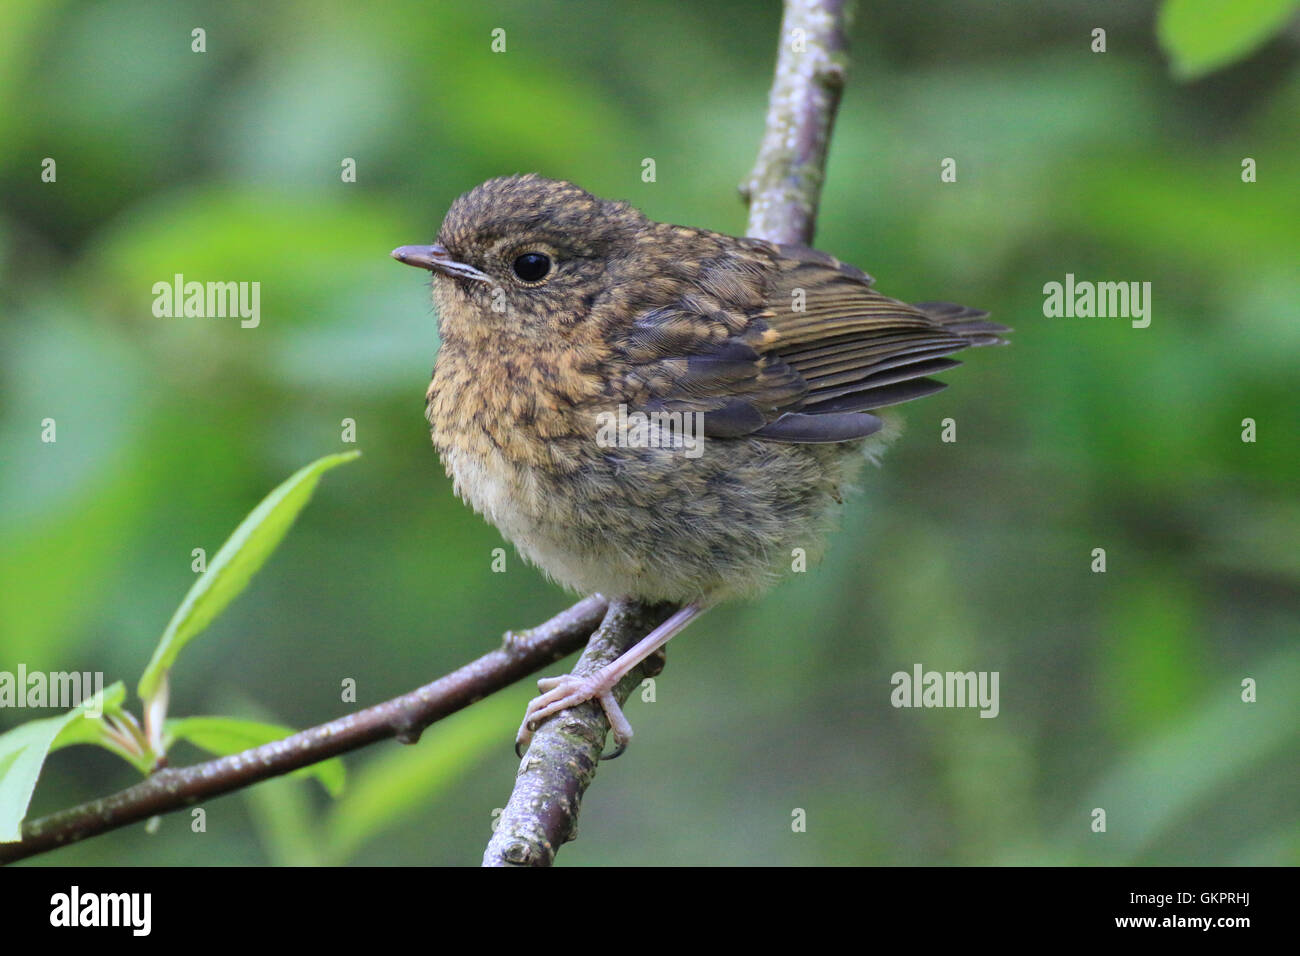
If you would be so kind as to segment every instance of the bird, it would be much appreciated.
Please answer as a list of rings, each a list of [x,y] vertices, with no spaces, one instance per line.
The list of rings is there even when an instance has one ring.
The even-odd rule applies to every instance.
[[[950,356],[969,348],[1005,343],[1009,328],[988,320],[986,312],[946,302],[906,303],[877,291],[872,276],[820,250],[654,221],[625,201],[602,199],[571,183],[530,173],[489,179],[451,203],[433,244],[401,246],[390,253],[399,262],[431,271],[440,343],[425,401],[431,437],[457,495],[498,528],[524,558],[568,590],[677,606],[677,610],[627,652],[592,675],[543,678],[516,737],[520,753],[543,721],[593,699],[603,708],[614,738],[612,757],[624,751],[634,732],[612,693],[619,680],[712,606],[760,593],[788,570],[796,548],[815,558],[862,463],[875,459],[900,429],[890,408],[945,388],[931,376],[961,364]]]

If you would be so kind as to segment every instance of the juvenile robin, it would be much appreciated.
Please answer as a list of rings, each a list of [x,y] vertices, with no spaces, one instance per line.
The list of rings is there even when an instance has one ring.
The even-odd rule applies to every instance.
[[[948,356],[970,347],[1003,343],[1004,327],[985,320],[986,313],[939,301],[910,305],[877,292],[866,273],[811,249],[652,221],[626,202],[603,200],[572,184],[531,174],[493,179],[460,196],[450,207],[434,245],[398,247],[393,258],[431,271],[441,343],[426,401],[432,437],[457,493],[510,539],[522,555],[568,589],[678,605],[680,609],[621,657],[592,676],[544,678],[519,730],[522,747],[546,718],[594,698],[602,704],[620,753],[633,733],[611,692],[619,680],[707,609],[728,598],[756,594],[789,567],[795,547],[815,555],[856,468],[881,449],[893,431],[877,410],[934,393],[945,386],[929,376],[960,364]]]

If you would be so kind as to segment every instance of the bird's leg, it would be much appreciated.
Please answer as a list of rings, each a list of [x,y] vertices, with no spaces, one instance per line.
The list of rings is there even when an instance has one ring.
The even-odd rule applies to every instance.
[[[550,716],[595,699],[602,707],[613,732],[615,744],[614,752],[602,759],[611,759],[622,753],[634,733],[613,694],[614,687],[639,664],[662,647],[709,607],[699,602],[692,602],[679,609],[649,634],[615,660],[588,676],[566,675],[538,680],[538,687],[542,694],[531,701],[517,736],[516,752],[521,754],[530,742],[537,727]]]

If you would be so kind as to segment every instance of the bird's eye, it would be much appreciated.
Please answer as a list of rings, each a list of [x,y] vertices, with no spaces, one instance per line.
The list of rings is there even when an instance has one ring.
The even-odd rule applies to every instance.
[[[518,278],[526,282],[538,282],[548,274],[551,268],[551,260],[546,254],[530,252],[519,255],[513,262],[513,271]]]

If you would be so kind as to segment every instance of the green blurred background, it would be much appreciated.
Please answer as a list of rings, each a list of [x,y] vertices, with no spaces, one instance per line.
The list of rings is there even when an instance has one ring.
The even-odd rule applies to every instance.
[[[1294,24],[1237,63],[1186,82],[1157,43],[1154,4],[968,3],[861,4],[816,244],[870,271],[890,295],[978,304],[1017,330],[1012,347],[973,354],[945,392],[905,408],[909,430],[850,503],[826,561],[754,603],[716,610],[674,643],[653,704],[630,702],[634,748],[599,774],[562,864],[1294,863],[1300,860],[1297,432],[1300,81]],[[355,418],[361,461],[329,474],[283,546],[235,605],[183,654],[171,681],[173,714],[237,713],[305,727],[345,713],[339,681],[356,678],[359,706],[378,702],[452,669],[573,600],[510,552],[506,574],[490,572],[500,535],[455,498],[428,439],[422,400],[438,342],[425,277],[390,261],[391,247],[431,240],[451,199],[489,176],[534,170],[637,205],[653,218],[743,233],[746,213],[736,196],[759,142],[781,11],[776,3],[220,4],[116,2],[7,4],[0,42],[0,515],[0,669],[99,670],[132,686],[192,576],[191,549],[213,551],[259,498],[300,465],[342,446],[340,421]],[[40,858],[57,864],[476,863],[513,780],[512,738],[533,687],[525,682],[431,729],[415,748],[385,743],[349,757],[348,792],[333,802],[311,781],[278,781],[207,803],[207,833],[192,834],[185,813],[165,818],[154,836],[136,826]],[[1000,671],[1001,715],[890,707],[890,674],[919,662],[929,669]],[[190,279],[262,282],[261,327],[241,330],[236,319],[155,319],[150,287],[180,272]],[[1043,284],[1078,278],[1153,283],[1153,320],[1043,318]],[[37,815],[130,785],[136,773],[111,755],[82,746],[52,757],[31,807]],[[0,711],[0,731],[43,713]],[[958,160],[958,183],[939,182],[942,158]],[[1240,702],[1243,678],[1258,680],[1259,703]],[[1108,833],[1090,832],[1092,808],[1108,810]],[[1108,29],[1108,53],[1089,51],[1096,26]],[[43,418],[57,419],[57,444],[39,441]],[[938,440],[945,417],[958,420],[957,443]],[[1258,183],[1241,182],[1243,157],[1258,161]],[[42,158],[57,160],[57,183],[40,182]],[[192,28],[206,29],[207,53],[190,52]],[[1106,548],[1107,573],[1091,572],[1093,548]],[[507,52],[490,52],[492,29],[506,30]],[[1245,417],[1257,421],[1258,442],[1240,440]],[[357,183],[339,178],[346,157],[357,160]]]

